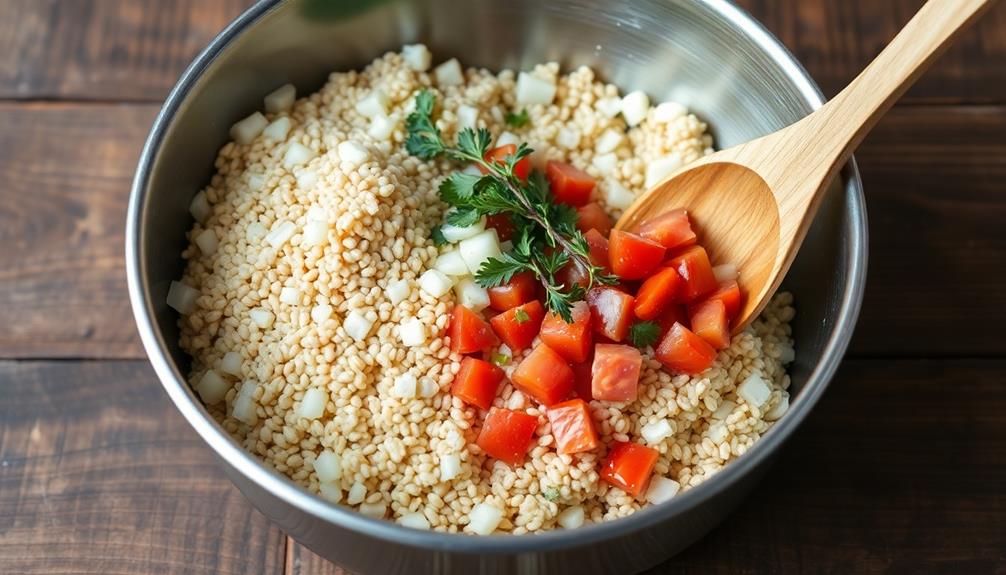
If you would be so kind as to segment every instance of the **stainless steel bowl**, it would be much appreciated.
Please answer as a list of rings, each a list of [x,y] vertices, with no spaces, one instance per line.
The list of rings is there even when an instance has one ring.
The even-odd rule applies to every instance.
[[[472,537],[411,530],[363,516],[309,494],[244,450],[209,416],[184,379],[188,361],[177,345],[176,315],[164,304],[169,282],[181,275],[185,231],[192,225],[187,209],[191,196],[209,180],[218,148],[226,142],[229,125],[259,107],[263,95],[285,82],[294,82],[302,95],[318,89],[330,71],[359,68],[386,51],[417,40],[429,45],[438,59],[457,56],[465,65],[522,69],[542,61],[557,60],[567,69],[585,63],[625,90],[645,89],[653,100],[673,99],[684,103],[710,123],[719,148],[743,142],[791,123],[822,104],[821,93],[779,41],[742,11],[724,0],[552,0],[477,1],[473,0],[263,0],[227,27],[186,70],[166,101],[144,147],[133,186],[127,224],[127,260],[130,297],[143,343],[163,386],[179,410],[217,455],[228,475],[253,504],[311,550],[353,571],[369,573],[626,573],[642,570],[671,556],[710,530],[746,495],[780,447],[818,401],[846,349],[860,305],[866,270],[867,228],[861,185],[854,164],[845,167],[841,182],[825,202],[784,286],[796,294],[798,314],[794,324],[797,360],[791,370],[795,396],[790,411],[749,452],[708,481],[664,504],[616,521],[530,536]]]

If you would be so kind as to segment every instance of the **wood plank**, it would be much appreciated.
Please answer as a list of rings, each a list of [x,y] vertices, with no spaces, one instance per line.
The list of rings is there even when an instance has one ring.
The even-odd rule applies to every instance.
[[[1001,415],[1006,409],[1006,360],[850,360],[845,363],[829,391],[748,501],[707,537],[672,560],[650,571],[655,574],[817,573],[952,572],[993,573],[1006,567],[1006,496],[1000,487],[1006,483],[1006,420]],[[341,575],[341,570],[290,540],[287,575]]]
[[[9,0],[0,4],[0,54],[15,55],[0,61],[0,98],[96,99],[157,101],[163,98],[186,64],[208,43],[216,33],[253,1],[237,0],[202,2],[195,0],[157,1],[94,0],[75,2],[52,0]],[[830,96],[849,82],[880,50],[922,4],[923,0],[836,2],[829,0],[740,0],[740,4],[753,13],[793,51]],[[1006,5],[999,5],[943,56],[907,97],[916,101],[1006,103]]]
[[[147,362],[0,362],[0,388],[5,392],[0,407],[0,562],[3,573],[104,574],[282,573],[286,540],[280,531],[250,506],[219,469],[210,452],[169,403]]]

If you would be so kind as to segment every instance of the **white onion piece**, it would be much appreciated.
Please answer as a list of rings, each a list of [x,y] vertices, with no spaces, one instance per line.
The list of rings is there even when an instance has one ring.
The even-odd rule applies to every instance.
[[[341,461],[340,457],[334,452],[329,450],[324,450],[315,460],[313,466],[316,474],[320,482],[334,482],[339,480],[342,476]]]
[[[477,235],[485,230],[485,219],[483,218],[470,226],[460,227],[445,223],[441,226],[441,231],[445,239],[449,242],[458,242],[473,237]]]
[[[270,327],[273,325],[275,318],[274,314],[269,310],[262,308],[256,308],[249,311],[249,316],[254,323],[261,328],[265,329]]]
[[[314,170],[306,169],[300,172],[296,177],[297,185],[301,190],[311,190],[316,186],[318,177]],[[314,205],[308,211],[307,220],[319,220],[323,221],[327,220],[327,215],[322,207]]]
[[[423,514],[418,512],[410,512],[402,515],[397,521],[400,525],[414,529],[429,530],[431,525]]]
[[[206,192],[202,190],[197,192],[190,203],[189,210],[195,220],[204,224],[211,214],[212,209],[208,202]]]
[[[338,503],[342,500],[343,494],[341,487],[335,484],[329,483],[320,483],[319,490],[322,497],[333,503]]]
[[[254,191],[259,191],[263,188],[265,183],[265,179],[264,175],[256,173],[250,173],[248,176],[247,181],[249,188]]]
[[[258,221],[250,223],[246,231],[246,239],[251,244],[255,244],[261,242],[270,231]]]
[[[296,226],[293,222],[287,221],[281,221],[268,233],[264,240],[276,249],[284,244],[292,238],[296,231]]]
[[[351,486],[346,499],[347,504],[354,505],[363,502],[366,497],[366,488],[362,483],[356,482]]]
[[[402,49],[402,57],[408,67],[413,70],[421,72],[428,70],[432,62],[432,55],[429,49],[424,44],[415,44],[411,45],[404,45]]]
[[[404,279],[400,279],[388,285],[386,292],[390,302],[394,305],[397,305],[411,296],[411,289],[408,280]]]
[[[651,445],[658,444],[673,434],[673,429],[670,424],[666,419],[660,419],[641,428],[641,435],[646,442]]]
[[[254,393],[257,387],[255,383],[251,382],[243,383],[236,396],[232,408],[232,417],[249,425],[254,425],[257,421],[257,414],[254,399]]]
[[[434,74],[437,84],[443,87],[460,85],[464,83],[464,78],[463,71],[457,59],[453,58],[434,68]]]
[[[651,480],[645,495],[645,499],[652,504],[659,504],[667,501],[674,497],[680,490],[680,485],[678,482],[663,476],[654,476]]]
[[[687,114],[687,108],[681,104],[673,101],[660,103],[654,110],[653,118],[655,122],[664,123],[670,123]]]
[[[368,319],[357,310],[352,310],[346,317],[343,324],[343,328],[350,337],[357,341],[364,341],[373,326],[374,322]]]
[[[451,250],[439,255],[434,264],[434,268],[449,276],[463,276],[471,273],[464,259],[458,250]]]
[[[719,265],[713,268],[713,273],[718,283],[726,282],[736,280],[738,277],[738,270],[735,264],[730,263]]]
[[[459,454],[447,454],[440,457],[440,477],[441,481],[449,481],[454,479],[460,474],[461,468],[461,462]]]
[[[469,276],[460,280],[455,287],[458,303],[476,312],[480,311],[488,307],[490,302],[488,292],[486,289],[480,286]]]
[[[578,147],[581,139],[581,132],[574,128],[563,127],[558,130],[555,140],[557,145],[568,150],[574,149]]]
[[[625,140],[625,135],[620,130],[612,129],[608,129],[598,138],[595,144],[595,150],[599,153],[606,153],[611,152],[618,148]]]
[[[737,394],[750,405],[759,408],[770,398],[772,389],[762,376],[756,373],[752,373],[737,387]]]
[[[732,412],[736,408],[737,404],[733,401],[725,400],[721,404],[717,409],[712,415],[713,418],[719,420],[725,420]]]
[[[222,401],[232,385],[221,378],[217,372],[212,370],[207,370],[196,386],[196,390],[203,402],[208,405],[213,405]]]
[[[557,516],[556,520],[563,529],[574,529],[583,525],[585,520],[585,512],[583,507],[579,505],[574,505],[565,509]]]
[[[401,323],[399,327],[399,336],[403,345],[407,347],[413,347],[423,345],[427,338],[426,329],[423,323],[418,318],[410,318]]]
[[[629,126],[637,126],[646,116],[650,106],[648,97],[643,91],[634,91],[627,95],[622,100],[622,114]]]
[[[785,365],[791,363],[795,360],[795,350],[792,345],[787,344],[783,344],[779,346],[780,354],[779,359],[781,363]]]
[[[216,252],[219,243],[215,232],[211,229],[204,229],[193,240],[203,255],[211,255]]]
[[[635,195],[629,190],[616,181],[607,181],[603,189],[605,201],[609,207],[617,209],[627,209],[635,200]]]
[[[516,100],[518,104],[526,105],[543,104],[550,104],[553,100],[555,96],[557,87],[554,81],[547,80],[532,74],[525,72],[519,72],[516,88]]]
[[[393,385],[392,391],[395,396],[402,398],[413,398],[416,396],[417,388],[417,380],[415,376],[410,373],[405,373],[395,378]]]
[[[378,89],[374,89],[369,93],[355,105],[355,110],[364,117],[371,118],[378,116],[386,116],[390,104],[388,96],[382,91]]]
[[[363,515],[378,519],[383,518],[386,513],[387,505],[383,500],[373,503],[361,503],[359,507],[359,512]]]
[[[480,535],[489,535],[494,532],[502,520],[504,512],[499,508],[487,503],[480,503],[474,507],[469,515],[469,528],[474,532]]]
[[[282,303],[290,305],[296,305],[300,302],[301,294],[300,290],[294,287],[283,287],[281,289],[279,299]]]
[[[604,154],[598,154],[593,157],[592,164],[603,174],[609,174],[615,171],[618,159],[614,153],[606,153]]]
[[[285,84],[264,97],[264,108],[269,113],[279,113],[289,110],[294,104],[296,97],[296,87],[292,84]]]
[[[505,146],[511,144],[519,145],[520,139],[514,133],[507,131],[503,131],[498,137],[495,143],[495,147],[500,147]]]
[[[230,136],[238,145],[245,145],[251,143],[265,128],[268,124],[268,120],[260,112],[256,112],[234,124],[230,129]]]
[[[240,353],[234,351],[230,351],[225,354],[222,359],[219,366],[220,371],[239,378],[242,374],[243,359]]]
[[[341,161],[348,163],[355,167],[365,162],[369,159],[369,151],[364,147],[352,140],[340,142],[337,147],[338,154]]]
[[[458,126],[459,131],[466,128],[474,129],[477,127],[478,115],[478,109],[471,106],[465,105],[464,104],[459,106],[457,110]]]
[[[423,398],[431,398],[440,390],[436,382],[429,378],[424,378],[418,381],[418,395]]]
[[[683,161],[678,153],[672,153],[668,155],[652,161],[647,165],[645,177],[645,186],[649,188],[654,186],[662,181],[683,165]]]
[[[781,418],[788,410],[790,402],[789,403],[790,397],[787,391],[782,391],[779,402],[774,405],[764,416],[765,420],[770,421],[775,421]]]
[[[285,140],[291,127],[291,122],[289,117],[281,117],[270,123],[263,131],[264,136],[273,140],[280,141]]]
[[[612,118],[618,115],[622,110],[622,99],[616,96],[612,97],[600,98],[595,105],[596,109],[606,116]]]
[[[315,152],[311,149],[298,142],[293,142],[288,147],[283,160],[283,166],[288,169],[307,163],[316,156]]]
[[[719,444],[724,443],[729,434],[729,430],[725,424],[721,422],[711,424],[707,431],[707,436],[712,440],[714,444]]]
[[[313,386],[306,391],[297,409],[297,414],[301,417],[308,419],[316,419],[322,416],[329,398],[327,391]]]
[[[491,258],[501,256],[498,237],[495,231],[490,229],[482,232],[472,237],[462,240],[458,246],[459,251],[467,266],[472,273],[476,273],[484,262]]]
[[[374,140],[381,141],[389,141],[396,127],[396,122],[387,116],[381,115],[372,118],[368,129],[368,133]]]
[[[178,281],[171,281],[166,299],[167,305],[184,315],[191,313],[196,307],[196,301],[200,294],[199,290]]]
[[[433,269],[429,269],[420,276],[419,281],[419,288],[434,298],[438,298],[448,293],[453,285],[453,281],[440,271]]]
[[[303,237],[303,244],[306,246],[312,246],[323,245],[327,243],[328,237],[329,223],[322,221],[312,220],[305,225]]]
[[[312,319],[316,324],[320,324],[332,317],[333,310],[332,306],[328,304],[320,304],[313,307],[310,313]]]

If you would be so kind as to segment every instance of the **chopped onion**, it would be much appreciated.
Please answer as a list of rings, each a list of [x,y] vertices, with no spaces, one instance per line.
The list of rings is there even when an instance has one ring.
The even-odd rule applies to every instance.
[[[459,303],[472,310],[478,312],[488,307],[490,302],[488,292],[486,289],[480,286],[469,276],[460,280],[455,287],[457,298]]]
[[[449,292],[453,284],[452,280],[438,270],[430,269],[425,272],[419,277],[419,288],[434,298],[438,298]]]
[[[477,127],[478,115],[479,113],[477,108],[462,104],[457,108],[458,128],[459,130],[467,128],[474,129]]]
[[[343,328],[350,337],[357,341],[364,341],[372,328],[374,322],[368,319],[357,310],[352,310],[346,317],[343,324]]]
[[[323,498],[333,503],[339,503],[342,499],[343,493],[341,488],[337,485],[329,483],[320,483],[319,490]]]
[[[461,462],[459,454],[447,454],[440,457],[440,477],[441,481],[449,481],[454,479],[460,474],[461,468]]]
[[[403,398],[413,398],[416,396],[417,388],[417,378],[412,374],[407,372],[395,378],[392,391],[394,395]]]
[[[200,294],[198,290],[178,281],[171,281],[166,300],[167,305],[185,316],[190,313],[196,308],[196,301]]]
[[[756,373],[752,373],[737,387],[737,394],[750,405],[759,408],[770,398],[772,389],[762,376]]]
[[[355,505],[364,501],[366,497],[366,488],[361,482],[355,482],[349,490],[346,502],[350,505]]]
[[[279,113],[289,110],[294,104],[296,97],[296,87],[292,84],[286,84],[264,97],[264,108],[269,113]]]
[[[312,220],[305,225],[303,237],[303,244],[306,246],[311,246],[324,245],[328,239],[329,223],[322,221]]]
[[[585,520],[585,512],[583,507],[579,505],[573,505],[560,512],[556,519],[559,525],[564,529],[574,529],[583,525]]]
[[[675,171],[682,166],[683,162],[679,154],[672,153],[652,161],[647,165],[645,177],[645,186],[648,188],[652,187],[659,183],[669,176]]]
[[[519,145],[520,141],[520,138],[511,132],[507,131],[503,131],[498,137],[495,143],[495,147],[500,147],[505,146],[511,144]]]
[[[359,512],[363,515],[374,518],[383,518],[387,509],[387,504],[383,500],[373,503],[361,503],[359,507]]]
[[[555,96],[557,88],[555,82],[537,76],[526,72],[519,72],[516,88],[516,100],[518,104],[526,105],[543,104],[550,104],[553,100]]]
[[[491,258],[497,257],[501,255],[498,237],[495,231],[490,229],[482,232],[472,237],[462,240],[458,246],[459,251],[467,266],[472,273],[476,273],[484,262]]]
[[[400,279],[388,285],[386,293],[391,303],[396,306],[410,297],[411,291],[408,280],[404,279]]]
[[[389,141],[396,127],[396,122],[387,116],[380,115],[372,118],[368,131],[368,133],[374,140],[381,141]]]
[[[603,154],[599,154],[594,156],[592,163],[598,170],[604,174],[609,174],[615,171],[618,159],[614,153],[607,153]]]
[[[485,219],[483,218],[470,226],[460,227],[445,223],[441,226],[441,231],[445,239],[449,242],[458,242],[473,237],[477,235],[485,230]]]
[[[725,400],[721,404],[717,409],[712,415],[713,418],[719,420],[725,420],[732,412],[736,408],[737,404],[733,401]]]
[[[464,78],[463,71],[460,64],[456,58],[452,58],[436,67],[434,70],[434,74],[437,84],[442,87],[460,85],[464,83]]]
[[[765,420],[770,421],[775,421],[781,418],[788,410],[790,397],[787,391],[782,391],[780,399],[764,416]]]
[[[729,263],[716,266],[712,269],[716,280],[721,283],[738,279],[738,270],[735,264]]]
[[[332,306],[328,304],[320,304],[313,307],[311,311],[311,318],[316,324],[320,324],[327,320],[332,316],[333,310]]]
[[[423,398],[432,398],[439,390],[439,388],[435,381],[429,378],[424,378],[418,381],[418,395]]]
[[[462,276],[471,274],[464,259],[458,250],[451,250],[438,256],[434,264],[434,268],[449,276]]]
[[[259,191],[263,188],[265,183],[265,179],[264,175],[256,173],[252,173],[248,175],[247,182],[250,189],[254,191]]]
[[[278,248],[284,244],[292,238],[296,231],[296,226],[293,222],[287,221],[281,221],[268,233],[264,240],[273,247]]]
[[[205,255],[212,255],[216,251],[219,244],[216,234],[212,229],[204,229],[193,239],[194,243],[198,246],[201,253]]]
[[[294,287],[283,287],[281,289],[279,298],[280,302],[291,305],[296,305],[300,302],[301,294],[300,290]]]
[[[314,188],[317,183],[317,173],[313,170],[306,169],[302,171],[296,176],[297,186],[301,189],[306,191]],[[308,220],[327,220],[327,215],[323,213],[325,211],[319,206],[312,206],[308,211]],[[311,215],[317,214],[322,211],[321,215]]]
[[[413,70],[421,72],[429,69],[432,61],[432,55],[429,49],[424,44],[414,44],[410,45],[404,45],[402,49],[402,57],[408,67]]]
[[[313,387],[306,391],[297,409],[297,414],[301,417],[313,420],[322,416],[329,398],[327,391],[321,388]]]
[[[316,156],[315,152],[311,149],[298,142],[292,142],[287,149],[283,161],[283,166],[288,169],[307,163]]]
[[[367,149],[354,141],[348,140],[339,143],[337,147],[338,154],[341,161],[351,164],[355,167],[365,162],[369,159],[369,153]]]
[[[729,435],[729,431],[725,424],[721,422],[711,424],[707,431],[707,435],[716,445],[723,443]]]
[[[669,123],[687,114],[687,108],[679,103],[671,101],[660,103],[654,110],[654,121],[662,123]]]
[[[619,130],[613,129],[608,129],[600,136],[595,144],[595,150],[599,153],[608,153],[613,151],[619,147],[624,142],[625,138],[624,133]]]
[[[410,318],[401,323],[399,327],[399,334],[402,344],[407,347],[413,347],[423,345],[427,338],[426,329],[423,323],[418,318]]]
[[[259,243],[268,233],[268,229],[258,221],[250,223],[246,231],[246,235],[247,241],[251,244]]]
[[[650,106],[648,97],[643,91],[634,91],[627,95],[622,100],[622,114],[629,126],[637,126],[646,116]]]
[[[315,460],[313,466],[319,481],[323,483],[337,481],[342,477],[341,461],[339,456],[331,450],[324,450]]]
[[[635,195],[629,190],[616,181],[610,180],[606,182],[603,190],[606,204],[611,208],[620,209],[627,209],[635,200]]]
[[[596,109],[609,118],[613,118],[622,112],[622,99],[616,96],[612,97],[600,98],[595,105]]]
[[[474,164],[468,164],[462,168],[461,172],[469,175],[480,176],[484,175],[479,168],[479,167]]]
[[[410,512],[402,515],[397,521],[400,525],[414,529],[429,530],[431,525],[423,514],[418,512]]]
[[[291,122],[289,117],[281,117],[270,123],[263,131],[263,135],[268,138],[279,141],[285,140],[291,127]]]
[[[235,398],[232,409],[232,417],[249,425],[254,425],[257,421],[257,414],[254,399],[254,393],[257,387],[255,383],[251,382],[246,382],[242,384]]]
[[[196,221],[204,224],[211,214],[212,209],[208,202],[206,192],[202,190],[197,192],[190,203],[189,210]]]
[[[220,362],[219,369],[223,372],[236,377],[240,377],[242,374],[243,359],[240,353],[234,351],[230,351],[225,354]]]
[[[574,149],[578,147],[581,139],[581,134],[576,128],[571,128],[563,127],[558,130],[555,140],[557,145],[568,150]]]
[[[476,533],[480,535],[490,535],[498,526],[502,520],[504,512],[499,508],[487,503],[480,503],[474,507],[469,515],[469,528]]]
[[[253,322],[261,328],[268,328],[273,325],[275,318],[274,314],[270,311],[263,308],[257,308],[249,311],[249,315]]]
[[[663,476],[653,476],[645,495],[645,499],[652,504],[658,504],[666,502],[675,496],[681,488],[678,482]]]
[[[511,410],[517,411],[522,410],[526,407],[526,398],[523,393],[518,390],[514,390],[508,398],[506,402],[506,407]]]
[[[795,350],[792,345],[786,344],[779,345],[780,354],[779,359],[781,363],[785,365],[791,363],[795,360]]]
[[[641,435],[646,442],[651,445],[657,444],[674,434],[673,428],[666,419],[660,419],[641,428]]]
[[[268,124],[268,120],[259,112],[255,112],[249,116],[235,123],[230,130],[230,136],[238,145],[246,145],[253,141],[265,128]]]
[[[389,98],[384,92],[378,89],[374,89],[369,93],[355,105],[355,110],[360,114],[368,118],[372,118],[378,116],[386,116],[389,108]]]
[[[211,405],[221,402],[232,385],[226,381],[215,371],[211,369],[206,371],[196,387],[196,391],[205,404]]]

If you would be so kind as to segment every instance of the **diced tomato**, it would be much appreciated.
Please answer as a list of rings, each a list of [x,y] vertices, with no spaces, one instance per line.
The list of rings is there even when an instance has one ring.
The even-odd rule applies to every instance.
[[[663,338],[655,352],[655,356],[665,367],[674,372],[689,374],[699,374],[711,366],[716,357],[716,350],[700,337],[679,323],[675,323]]]
[[[729,346],[730,340],[729,319],[728,319],[724,302],[718,299],[708,299],[689,308],[691,330],[717,350],[722,350]]]
[[[571,364],[571,368],[574,373],[574,391],[576,396],[586,401],[592,400],[592,359],[582,363]]]
[[[716,290],[718,285],[705,249],[700,246],[692,246],[672,257],[668,266],[676,269],[684,281],[680,294],[681,299],[687,303],[693,302]]]
[[[588,245],[590,263],[605,269],[606,273],[610,272],[608,250],[610,242],[596,230],[590,230],[583,235]],[[587,273],[579,266],[569,263],[561,270],[558,278],[559,282],[568,285],[579,285],[585,288],[589,282]]]
[[[593,330],[615,342],[622,341],[626,336],[633,318],[634,297],[614,288],[601,286],[593,288],[587,293],[586,300],[591,311]]]
[[[476,441],[480,448],[489,455],[512,466],[518,465],[522,463],[531,444],[532,438],[538,424],[537,418],[522,412],[493,407],[486,416],[481,430]]]
[[[629,232],[618,230],[612,230],[609,237],[609,258],[611,269],[615,274],[624,279],[640,279],[648,276],[662,261],[666,250],[661,244]]]
[[[515,155],[517,151],[517,144],[508,144],[506,145],[497,147],[490,150],[485,154],[484,159],[487,163],[505,165],[507,156]],[[515,164],[514,174],[522,180],[526,180],[531,170],[531,163],[529,157],[525,157]],[[487,174],[488,170],[481,166],[477,167],[483,174]]]
[[[600,475],[602,479],[635,497],[646,491],[654,467],[659,455],[658,451],[652,448],[631,442],[613,442],[608,454],[601,467]]]
[[[556,161],[548,161],[546,168],[546,177],[549,182],[552,194],[556,202],[574,206],[582,206],[587,203],[596,184],[595,179],[586,172],[568,164]]]
[[[579,363],[586,361],[591,350],[592,341],[591,326],[591,313],[586,303],[581,301],[572,306],[572,323],[568,323],[560,316],[552,312],[548,313],[541,325],[540,337],[543,342],[570,362]]]
[[[697,240],[696,235],[692,229],[687,211],[683,209],[675,209],[645,222],[637,230],[641,236],[656,241],[669,250],[689,246],[695,244]]]
[[[687,328],[690,325],[684,305],[674,303],[668,306],[666,310],[660,315],[656,321],[660,327],[660,333],[662,338],[675,323],[680,323]]]
[[[551,428],[551,432],[556,441],[558,454],[572,454],[596,449],[600,444],[598,435],[587,404],[583,399],[573,399],[555,405],[547,409],[547,414]]]
[[[458,303],[453,310],[449,331],[451,340],[451,350],[463,354],[485,351],[497,342],[490,326],[481,315]]]
[[[499,241],[506,241],[511,239],[513,232],[513,225],[509,215],[502,213],[486,216],[486,227],[491,228],[496,230]]]
[[[672,303],[678,292],[681,282],[681,277],[675,269],[667,267],[660,270],[643,282],[635,296],[634,309],[635,316],[642,320],[650,320],[656,317]]]
[[[597,202],[592,202],[577,208],[579,218],[576,225],[579,230],[585,234],[592,229],[597,230],[603,237],[607,237],[612,227],[611,219],[602,207]]]
[[[488,362],[472,357],[465,357],[462,361],[460,369],[451,386],[451,393],[465,402],[483,409],[489,409],[496,396],[499,386],[505,375],[502,369]]]
[[[522,350],[529,347],[538,333],[545,315],[545,310],[541,303],[535,299],[525,304],[508,310],[497,315],[490,320],[490,324],[498,337],[514,351]]]
[[[487,289],[491,307],[499,311],[505,311],[523,304],[535,299],[537,283],[533,272],[523,272],[513,276],[510,281],[499,286]]]
[[[540,344],[529,353],[511,375],[511,379],[516,387],[539,402],[547,406],[552,405],[567,398],[572,390],[574,378],[573,372],[562,356],[545,344]]]
[[[634,401],[637,397],[638,384],[642,360],[639,350],[630,346],[618,344],[596,344],[592,369],[592,397],[599,400],[612,401]]]
[[[736,280],[720,283],[718,289],[706,298],[704,301],[719,300],[723,302],[728,321],[732,321],[737,315],[740,310],[742,298],[738,284]]]

